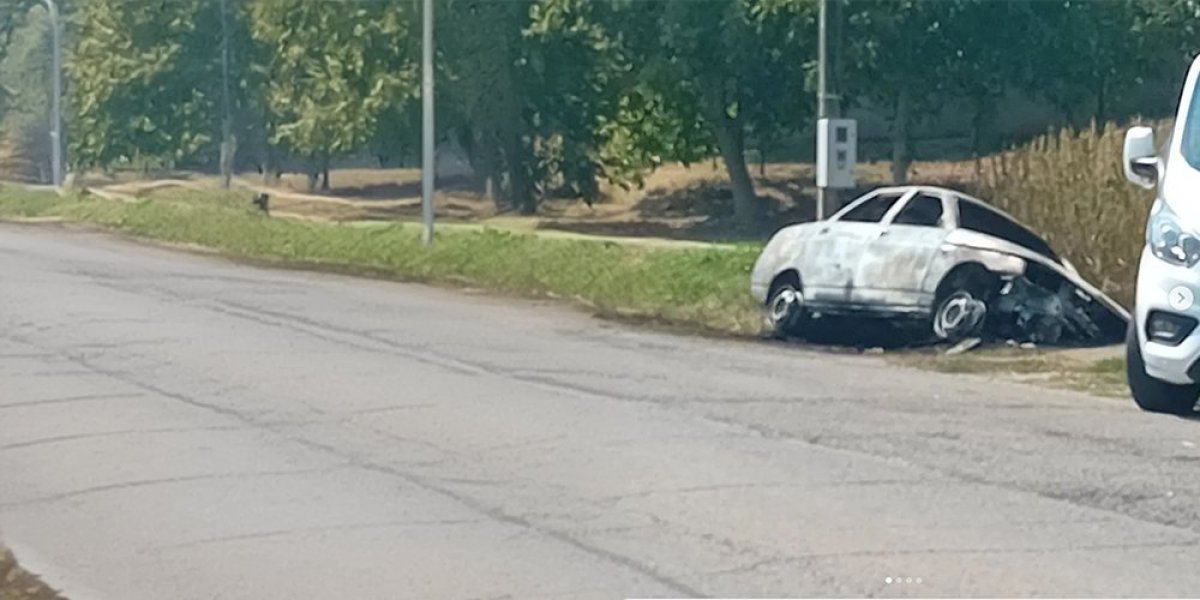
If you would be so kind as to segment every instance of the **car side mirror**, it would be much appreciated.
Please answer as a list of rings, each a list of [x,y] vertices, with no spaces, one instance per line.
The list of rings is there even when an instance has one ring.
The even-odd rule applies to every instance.
[[[1151,189],[1158,183],[1160,166],[1155,147],[1153,130],[1149,127],[1140,126],[1131,128],[1127,131],[1124,143],[1123,160],[1123,167],[1126,178],[1132,183],[1146,189]]]

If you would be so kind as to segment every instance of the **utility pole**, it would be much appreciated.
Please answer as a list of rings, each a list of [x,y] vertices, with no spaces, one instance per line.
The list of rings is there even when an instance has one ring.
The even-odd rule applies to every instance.
[[[44,0],[47,8],[52,29],[52,52],[53,56],[51,125],[52,177],[54,186],[61,192],[64,184],[63,147],[64,142],[62,130],[63,126],[62,107],[62,57],[60,16],[55,0]]]
[[[827,31],[828,9],[828,0],[820,0],[819,5],[818,43],[818,119],[830,118],[828,84],[828,59],[827,52],[828,38]],[[831,203],[834,192],[827,187],[818,187],[815,211],[815,218],[819,221],[824,219],[827,203]]]
[[[231,184],[235,147],[232,131],[232,109],[231,105],[229,73],[230,63],[230,46],[227,18],[227,0],[220,0],[220,14],[222,38],[221,48],[223,101],[222,139],[219,159],[223,189],[229,189]]]
[[[434,47],[434,29],[433,0],[423,0],[423,23],[422,107],[422,205],[423,227],[422,240],[425,245],[432,245],[434,237],[434,216],[433,207],[434,181],[436,170],[435,154],[434,75],[433,69]]]

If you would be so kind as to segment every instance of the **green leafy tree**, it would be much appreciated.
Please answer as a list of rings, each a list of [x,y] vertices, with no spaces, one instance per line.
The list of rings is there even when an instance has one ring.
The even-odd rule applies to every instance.
[[[68,63],[70,104],[73,109],[71,145],[72,162],[84,168],[145,161],[167,165],[196,157],[202,150],[210,150],[219,132],[219,66],[213,51],[220,44],[216,5],[205,0],[180,0],[164,3],[126,2],[122,0],[92,0],[83,3],[75,16],[73,57]]]
[[[13,18],[11,35],[7,43],[7,52],[0,55],[0,95],[4,96],[0,108],[0,143],[3,147],[4,158],[0,159],[0,172],[6,177],[44,180],[48,178],[50,154],[49,132],[50,78],[51,66],[49,18],[44,8],[33,4],[24,14]]]
[[[1039,51],[1030,43],[1029,34],[1036,18],[1028,1],[997,2],[986,0],[953,0],[944,6],[945,25],[939,29],[945,40],[942,58],[937,65],[937,93],[951,98],[965,100],[971,114],[971,149],[974,156],[980,156],[984,151],[995,147],[994,124],[1000,103],[1013,91],[1029,89],[1028,76],[1040,62]]]
[[[695,160],[708,154],[710,135],[696,116],[695,106],[679,99],[641,68],[647,47],[657,47],[656,26],[657,8],[622,0],[601,3],[578,0],[540,0],[536,2],[453,2],[442,12],[444,73],[441,115],[449,115],[451,126],[459,133],[477,171],[490,180],[500,203],[531,214],[545,195],[558,194],[591,200],[597,196],[599,179],[625,187],[639,186],[647,172],[666,160]]]
[[[1070,123],[1078,124],[1090,119],[1104,121],[1119,115],[1119,108],[1129,92],[1164,73],[1164,67],[1175,69],[1176,61],[1163,60],[1170,51],[1171,29],[1183,24],[1159,19],[1166,4],[1133,0],[1110,0],[1102,2],[1086,2],[1062,0],[1055,2],[1033,2],[1029,7],[1034,16],[1028,36],[1039,56],[1030,74],[1029,87],[1053,103]]]
[[[647,15],[631,2],[594,3],[583,0],[540,0],[531,10],[531,23],[525,32],[530,72],[528,86],[557,93],[535,95],[531,102],[538,139],[556,142],[542,146],[555,151],[539,153],[543,179],[558,178],[570,194],[588,199],[598,196],[597,181],[601,178],[627,189],[641,184],[646,173],[666,160],[690,162],[707,155],[710,149],[708,132],[696,118],[695,106],[682,102],[670,103],[668,94],[654,85],[640,68],[643,48],[635,41],[653,35],[654,22],[641,19]]]
[[[255,39],[270,49],[263,97],[270,116],[271,142],[317,162],[322,173],[321,187],[330,188],[328,170],[330,158],[364,149],[372,140],[381,116],[417,94],[419,75],[411,42],[412,3],[396,0],[367,3],[326,2],[318,0],[258,0],[250,5],[251,27]]]
[[[757,0],[732,0],[728,2],[694,2],[687,0],[633,3],[626,17],[642,25],[638,34],[639,54],[647,57],[642,72],[668,104],[705,127],[729,174],[736,218],[742,228],[753,229],[760,225],[766,209],[757,195],[747,167],[746,148],[748,138],[770,139],[811,119],[813,104],[805,87],[804,69],[816,44],[812,2],[761,2]]]
[[[849,98],[889,112],[892,120],[892,178],[895,183],[904,183],[913,157],[911,137],[912,128],[920,116],[934,113],[948,97],[941,92],[946,86],[947,61],[957,57],[957,51],[947,33],[949,20],[958,6],[956,2],[931,2],[919,0],[853,0],[847,3],[843,55],[843,84]]]
[[[536,207],[533,141],[530,130],[527,89],[522,80],[523,57],[522,32],[528,21],[531,2],[524,0],[508,2],[490,2],[479,0],[458,0],[448,3],[438,12],[439,48],[444,77],[439,87],[442,122],[458,131],[475,170],[488,180],[499,204],[519,207],[525,212],[532,212]]]

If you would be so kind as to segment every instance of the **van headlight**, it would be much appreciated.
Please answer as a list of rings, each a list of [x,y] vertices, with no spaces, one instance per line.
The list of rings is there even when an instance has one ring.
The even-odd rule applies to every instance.
[[[1200,262],[1200,239],[1193,233],[1182,228],[1177,217],[1164,202],[1160,201],[1158,207],[1153,211],[1149,220],[1147,232],[1147,243],[1153,254],[1160,259],[1174,265],[1192,267]]]

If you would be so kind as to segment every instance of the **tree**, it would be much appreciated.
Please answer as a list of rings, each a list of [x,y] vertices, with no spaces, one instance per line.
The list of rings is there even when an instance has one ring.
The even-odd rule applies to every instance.
[[[239,128],[251,131],[255,124],[245,116],[254,111],[255,81],[253,71],[257,53],[245,27],[244,9],[230,10],[227,29],[221,29],[221,4],[207,0],[179,0],[163,3],[129,2],[118,0],[91,0],[81,3],[72,19],[74,46],[68,69],[68,97],[72,113],[71,157],[77,167],[107,167],[120,164],[213,166],[216,162],[225,112],[222,105],[221,48],[227,33],[231,56],[236,58],[231,67],[231,107]]]
[[[1030,37],[1041,58],[1031,74],[1030,86],[1055,105],[1071,124],[1080,124],[1086,115],[1098,121],[1105,121],[1113,116],[1113,107],[1119,102],[1121,91],[1134,87],[1157,68],[1144,60],[1158,44],[1138,30],[1152,4],[1129,0],[1111,0],[1103,2],[1064,1],[1033,3],[1031,9],[1035,17]]]
[[[945,54],[940,64],[930,65],[937,68],[938,92],[950,97],[965,99],[971,109],[971,151],[976,158],[993,145],[987,138],[992,132],[999,104],[1012,89],[1028,89],[1027,78],[1041,59],[1039,51],[1030,43],[1029,34],[1035,18],[1029,2],[997,2],[986,0],[956,0],[947,4],[945,13],[946,25],[940,28],[946,39]]]
[[[0,55],[0,88],[3,92],[4,100],[0,107],[0,139],[3,143],[6,156],[0,165],[0,171],[6,176],[43,180],[48,179],[50,152],[49,134],[50,76],[51,71],[49,18],[44,8],[35,5],[14,19],[6,53]]]
[[[804,69],[815,45],[813,3],[805,1],[765,2],[758,0],[733,0],[726,2],[695,2],[688,0],[632,3],[625,20],[643,24],[640,29],[634,26],[639,47],[635,54],[644,57],[643,75],[673,108],[690,110],[690,118],[706,127],[730,177],[736,219],[744,229],[753,230],[760,224],[766,210],[756,193],[746,163],[746,138],[767,138],[805,123],[811,117],[813,105],[805,91]]]
[[[533,95],[529,103],[533,116],[541,180],[557,182],[568,194],[590,200],[598,195],[599,178],[626,188],[641,184],[646,173],[666,160],[692,162],[711,153],[710,136],[697,116],[696,106],[655,86],[649,71],[639,70],[644,47],[637,41],[655,40],[655,20],[646,18],[654,13],[629,2],[589,2],[585,0],[542,0],[534,5],[524,37],[530,70],[526,86],[555,93]]]
[[[892,179],[897,184],[904,183],[913,158],[911,131],[919,116],[935,112],[947,97],[937,92],[946,86],[946,61],[957,53],[947,32],[948,21],[957,7],[957,2],[931,2],[919,0],[878,1],[874,0],[850,0],[847,5],[844,65],[845,85],[854,100],[867,102],[874,107],[890,109],[892,117]]]
[[[440,49],[443,54],[442,114],[459,136],[477,169],[498,192],[497,203],[532,214],[541,198],[553,193],[590,200],[599,195],[599,179],[625,187],[640,185],[646,172],[667,160],[693,161],[709,153],[712,135],[699,116],[699,104],[692,96],[677,93],[661,69],[642,68],[648,54],[662,55],[658,30],[663,4],[619,1],[599,3],[582,0],[539,0],[535,2],[452,2],[440,13],[445,22]]]
[[[27,7],[18,2],[6,2],[0,5],[0,60],[2,60],[7,49],[12,31],[17,27],[22,15],[23,10]]]
[[[529,23],[530,0],[495,2],[483,0],[456,0],[448,3],[437,13],[440,36],[439,51],[443,61],[443,80],[439,85],[444,110],[439,110],[444,125],[457,130],[476,171],[489,181],[489,187],[498,190],[497,203],[518,208],[525,213],[532,213],[537,206],[534,140],[529,102],[523,32]]]
[[[415,96],[420,78],[411,43],[412,3],[395,0],[352,4],[311,0],[258,0],[251,5],[251,28],[255,39],[271,50],[263,98],[271,119],[272,142],[318,162],[322,188],[329,189],[329,161],[334,156],[361,150],[371,141],[381,115]]]

